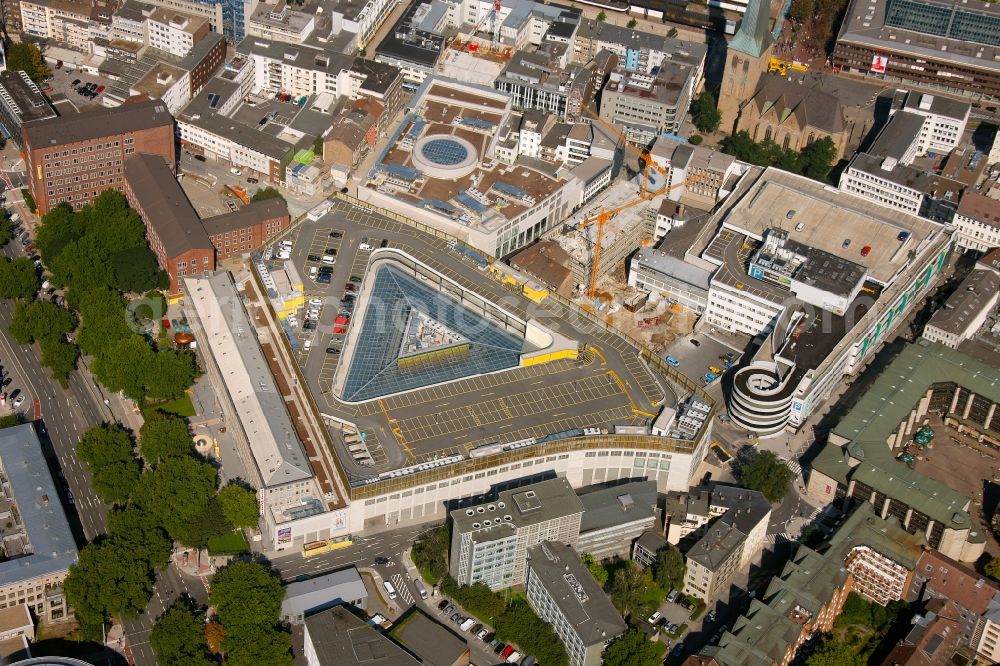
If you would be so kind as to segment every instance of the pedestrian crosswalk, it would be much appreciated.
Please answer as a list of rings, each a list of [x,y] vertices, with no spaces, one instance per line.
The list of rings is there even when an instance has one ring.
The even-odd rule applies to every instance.
[[[801,465],[796,461],[785,458],[781,458],[785,465],[797,476],[799,476],[801,472]]]
[[[404,579],[402,575],[397,573],[392,576],[392,582],[397,591],[397,594],[400,600],[405,603],[406,608],[414,604],[414,598],[407,583]]]

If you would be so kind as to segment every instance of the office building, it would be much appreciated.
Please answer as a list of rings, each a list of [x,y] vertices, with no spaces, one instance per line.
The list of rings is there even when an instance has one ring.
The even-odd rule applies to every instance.
[[[582,563],[578,554],[572,547],[563,543],[546,540],[528,549],[527,600],[539,617],[552,628],[565,647],[571,666],[600,666],[602,654],[607,644],[625,632],[627,625],[600,586]]]
[[[580,526],[580,536],[576,546],[579,552],[592,555],[597,560],[629,552],[632,542],[646,531],[657,528],[659,523],[659,512],[657,508],[657,490],[655,481],[638,481],[581,494],[579,498],[583,505],[583,514]]]
[[[146,154],[158,156],[172,166],[175,160],[173,120],[164,103],[156,99],[126,104],[116,108],[88,111],[70,116],[30,121],[21,126],[28,176],[28,187],[40,215],[44,214],[63,201],[77,209],[89,203],[102,191],[109,188],[124,191],[124,161],[134,154]]]
[[[230,433],[235,437],[237,454],[248,476],[245,480],[256,489],[262,509],[260,524],[263,547],[280,550],[301,547],[305,544],[327,539],[333,534],[346,530],[347,510],[331,508],[321,490],[302,443],[305,433],[292,422],[286,402],[266,360],[254,326],[230,275],[221,271],[207,278],[186,277],[183,281],[185,314],[199,343],[203,364],[215,390]]]
[[[329,609],[306,617],[304,621],[304,643],[302,656],[307,666],[419,666],[421,662],[374,627],[359,618],[343,606],[336,606]]]
[[[930,287],[947,260],[953,230],[925,219],[887,208],[802,177],[773,169],[749,170],[732,193],[717,210],[685,253],[687,262],[712,271],[705,323],[733,333],[770,338],[758,349],[758,357],[736,371],[733,389],[727,400],[731,417],[742,426],[764,436],[799,426],[830,394],[845,375],[855,374],[881,345],[896,321],[904,318]],[[748,267],[738,255],[748,245],[753,246]]]
[[[265,245],[289,227],[290,217],[287,205],[284,199],[278,197],[254,202],[241,206],[235,211],[207,218],[201,221],[206,233],[215,248],[217,261],[221,262],[235,256],[245,256]]]
[[[923,535],[929,545],[951,558],[967,562],[976,560],[984,551],[986,536],[969,515],[970,499],[894,459],[930,412],[943,412],[946,424],[952,423],[996,441],[1000,419],[996,403],[1000,401],[995,368],[962,353],[924,339],[903,349],[864,395],[830,432],[828,442],[812,462],[806,490],[815,498],[842,506],[861,503],[871,504],[880,517],[895,516],[907,533]]]
[[[161,268],[166,271],[170,280],[169,295],[180,294],[183,277],[206,277],[215,271],[216,263],[214,248],[196,212],[189,202],[167,163],[157,155],[139,154],[125,160],[125,194],[129,204],[139,215],[146,227],[147,240]]]
[[[461,585],[471,585],[481,581],[495,590],[525,584],[527,549],[545,540],[576,544],[579,537],[583,506],[567,479],[561,477],[518,488],[500,492],[496,501],[451,511],[452,538],[449,562],[451,575]]]
[[[707,491],[695,491],[696,501],[686,503],[690,510],[682,520],[679,515],[670,517],[669,541],[680,533],[678,541],[694,531],[701,535],[685,554],[687,565],[683,590],[707,601],[728,589],[728,584],[737,573],[747,567],[763,548],[771,513],[770,503],[758,491],[715,485]],[[702,520],[697,509],[702,506],[708,510]],[[684,528],[693,522],[697,524],[693,529],[685,532]],[[679,532],[672,531],[676,522],[681,528]],[[668,511],[677,506],[668,504]],[[720,518],[708,524],[716,515]],[[706,503],[704,494],[709,496]]]
[[[697,202],[706,210],[711,209],[731,192],[739,177],[745,173],[748,167],[731,156],[706,146],[695,146],[676,138],[660,136],[655,141],[649,153],[656,165],[666,170],[670,189],[667,198],[675,202],[684,197],[687,202]]]
[[[617,65],[627,71],[635,71],[648,74],[665,62],[674,60],[686,64],[694,64],[697,69],[694,78],[698,81],[702,79],[707,48],[705,44],[669,37],[659,32],[648,32],[605,21],[598,21],[588,18],[582,18],[574,38],[572,62],[583,65],[595,59],[603,51],[613,53],[617,58]]]
[[[0,610],[26,605],[33,615],[46,623],[69,619],[72,615],[62,587],[71,565],[77,562],[78,554],[76,544],[61,503],[60,493],[50,471],[33,424],[25,424],[0,430],[0,518],[4,523],[2,548],[3,560],[0,564]]]
[[[648,145],[663,133],[677,134],[700,82],[695,78],[701,70],[695,65],[667,61],[653,74],[618,70],[612,73],[601,94],[600,118],[621,128],[629,140],[640,145]]]
[[[368,593],[364,582],[356,568],[352,566],[328,574],[312,577],[307,580],[291,582],[285,586],[285,594],[281,604],[281,621],[293,624],[303,624],[308,616],[336,606],[346,604],[362,610],[367,608]]]
[[[19,148],[24,149],[21,127],[27,122],[56,118],[57,114],[47,98],[24,71],[5,70],[0,73],[0,129],[6,139],[14,142]]]
[[[956,243],[962,249],[983,253],[1000,246],[1000,200],[994,199],[972,191],[966,191],[961,198],[953,222],[957,226]]]
[[[886,657],[885,663],[895,666],[932,666],[945,663],[954,655],[957,645],[957,633],[955,629],[959,621],[959,611],[956,605],[947,600],[936,599],[928,603],[923,613],[918,612],[912,620],[911,628],[904,637],[900,639]]]
[[[990,3],[969,3],[946,0],[852,0],[845,13],[832,56],[833,68],[888,86],[905,86],[973,99],[994,100],[1000,98],[1000,80],[996,63],[1000,53],[1000,33],[997,29],[1000,8]]]
[[[986,322],[996,311],[1000,295],[1000,274],[993,269],[977,268],[968,275],[925,325],[922,335],[926,339],[954,349],[958,348],[960,344],[973,337]]]
[[[446,38],[437,32],[437,24],[425,27],[424,22],[431,16],[431,4],[413,1],[375,50],[374,61],[397,67],[404,76],[407,92],[414,92],[418,85],[435,72],[439,60],[445,49]]]
[[[206,36],[209,30],[209,21],[202,17],[190,16],[159,7],[150,12],[147,22],[147,42],[150,47],[182,58],[190,52],[194,45]]]

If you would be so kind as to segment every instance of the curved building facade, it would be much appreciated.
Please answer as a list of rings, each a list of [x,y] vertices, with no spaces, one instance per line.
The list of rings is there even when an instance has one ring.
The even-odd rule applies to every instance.
[[[794,370],[781,373],[776,363],[772,362],[755,361],[748,366],[741,368],[734,373],[732,390],[728,402],[729,413],[734,422],[761,437],[775,436],[783,430],[791,415],[792,400],[797,384],[793,379],[796,375]]]

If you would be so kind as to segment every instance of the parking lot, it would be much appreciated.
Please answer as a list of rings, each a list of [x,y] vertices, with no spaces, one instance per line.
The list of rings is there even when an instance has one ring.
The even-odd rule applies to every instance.
[[[730,348],[709,335],[702,333],[695,333],[675,340],[664,352],[665,357],[669,356],[677,361],[677,368],[693,379],[701,378],[699,382],[703,385],[718,382],[722,374],[716,370],[726,370],[725,365],[726,361],[722,357],[728,354],[733,355],[729,362],[735,366],[743,350]],[[719,376],[707,382],[706,376],[708,372]]]
[[[49,82],[52,89],[50,96],[54,103],[58,103],[57,107],[60,113],[64,115],[68,112],[77,112],[94,109],[102,106],[103,93],[112,82],[106,78],[77,70],[70,72],[65,68],[57,69],[51,67],[52,77]],[[102,87],[106,88],[92,98],[79,94],[75,88],[90,84],[94,90]],[[78,81],[75,87],[72,82]]]
[[[300,223],[287,237],[294,244],[289,255],[304,279],[307,307],[296,316],[299,360],[311,389],[334,434],[338,455],[346,468],[359,475],[461,453],[482,444],[543,436],[575,428],[642,424],[654,417],[663,403],[672,404],[677,400],[664,378],[655,378],[626,343],[609,332],[581,326],[563,306],[549,298],[539,306],[510,292],[448,247],[444,240],[430,236],[411,227],[341,203],[319,221]],[[532,317],[589,347],[577,360],[561,360],[489,374],[482,374],[355,404],[342,403],[330,391],[334,374],[347,355],[341,349],[355,299],[344,297],[350,283],[364,299],[368,265],[371,254],[363,245],[376,249],[383,245],[400,250],[519,316]]]

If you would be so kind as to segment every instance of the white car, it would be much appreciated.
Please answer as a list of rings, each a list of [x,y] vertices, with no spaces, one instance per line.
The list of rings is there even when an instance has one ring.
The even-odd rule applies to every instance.
[[[369,244],[365,242],[364,242],[359,245],[359,250],[362,251],[372,251],[373,247]]]
[[[290,239],[286,239],[279,242],[279,246],[283,248],[291,249],[293,245],[293,241],[289,240]]]
[[[275,259],[282,260],[286,260],[290,258],[290,253],[286,250],[281,250],[275,254]]]
[[[25,397],[22,393],[13,401],[12,408],[15,409],[19,408],[21,404],[23,404]]]
[[[322,263],[329,265],[333,265],[336,263],[336,259],[331,255],[322,255]]]
[[[313,307],[318,308],[322,307],[323,303],[322,299],[317,298],[313,298],[308,301],[308,304]]]
[[[239,176],[242,175],[242,170],[239,168],[235,167],[231,167],[230,170],[231,174]]]
[[[293,315],[289,314],[286,319],[287,323],[292,327],[297,327],[298,323],[297,318]]]

